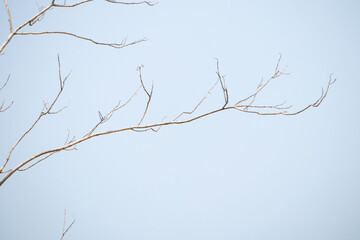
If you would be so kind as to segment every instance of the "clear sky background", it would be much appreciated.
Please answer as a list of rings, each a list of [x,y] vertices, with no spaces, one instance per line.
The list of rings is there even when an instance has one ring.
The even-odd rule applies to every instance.
[[[296,116],[261,116],[232,111],[222,112],[186,125],[163,127],[158,133],[148,132],[144,133],[126,132],[96,138],[78,146],[78,151],[59,153],[30,170],[13,175],[0,189],[0,240],[38,239],[60,239],[64,210],[67,209],[67,222],[77,220],[65,239],[189,240],[234,239],[352,240],[360,239],[360,114],[358,110],[360,85],[360,2],[355,0],[251,1],[160,0],[155,7],[115,5],[98,0],[73,9],[59,8],[48,11],[42,21],[24,31],[68,31],[100,41],[119,42],[125,37],[135,40],[147,37],[148,41],[120,50],[96,45],[66,36],[15,36],[0,58],[0,79],[2,83],[10,73],[10,83],[0,94],[0,100],[14,101],[12,109],[0,115],[0,154],[2,163],[11,147],[36,118],[42,107],[42,100],[51,101],[58,90],[57,53],[61,58],[63,74],[73,71],[57,108],[70,102],[70,107],[59,114],[45,117],[18,147],[9,166],[13,166],[39,151],[62,145],[66,138],[68,128],[78,139],[98,121],[98,111],[105,113],[120,100],[125,101],[139,85],[137,66],[144,64],[143,79],[148,88],[154,81],[154,95],[144,123],[160,122],[165,116],[170,120],[183,111],[191,110],[217,79],[215,58],[219,58],[221,74],[225,74],[231,103],[254,92],[259,81],[272,75],[280,52],[282,56],[281,66],[292,74],[276,79],[257,99],[257,104],[277,104],[285,100],[297,110],[315,101],[332,73],[338,80],[321,106]],[[131,104],[117,113],[101,130],[124,127],[138,123],[146,104],[146,95],[140,92]],[[37,13],[36,1],[8,1],[15,27]],[[223,106],[223,98],[218,85],[201,107],[199,113]],[[0,36],[3,43],[9,32],[5,7],[0,3]],[[39,7],[51,1],[38,0]]]

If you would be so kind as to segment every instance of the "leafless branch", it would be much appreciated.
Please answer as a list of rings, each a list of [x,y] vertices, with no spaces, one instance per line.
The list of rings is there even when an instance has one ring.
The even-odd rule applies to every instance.
[[[6,81],[3,85],[4,86],[0,87],[0,91],[4,89],[8,82],[10,78],[10,74],[9,74]]]
[[[157,4],[157,2],[144,1],[136,2],[120,2],[112,0],[106,0],[107,2],[120,4],[129,5],[147,4],[149,6],[153,6]]]
[[[116,111],[124,107],[129,103],[142,87],[141,85],[131,96],[124,104],[120,105],[120,102],[104,116],[103,117],[100,111],[99,112],[99,118],[100,118],[99,122],[97,122],[91,130],[84,135],[84,137],[91,135],[98,127],[100,125],[104,123],[110,119]]]
[[[80,5],[86,3],[93,1],[94,0],[83,0],[85,1],[81,1],[74,4],[68,5],[64,4],[60,5],[62,4],[55,4],[54,2],[56,1],[53,1],[53,5],[55,7],[75,7]]]
[[[14,102],[12,101],[9,105],[5,107],[5,101],[3,101],[0,107],[0,112],[4,112],[10,108],[13,104]],[[7,79],[5,83],[4,83],[2,87],[0,87],[0,91],[4,89],[8,82],[10,78],[10,74],[9,74]]]
[[[48,158],[57,152],[53,152],[51,153],[50,153],[37,161],[29,166],[24,168],[19,169],[18,171],[25,171],[31,168],[44,160]]]
[[[99,45],[104,45],[116,48],[122,48],[136,44],[148,40],[145,38],[135,41],[128,43],[126,38],[120,43],[108,43],[98,42],[90,38],[83,37],[72,33],[59,31],[54,31],[32,32],[18,32],[27,25],[32,26],[37,22],[43,19],[46,12],[56,7],[63,8],[70,8],[78,6],[93,1],[91,0],[86,0],[78,2],[77,3],[68,5],[64,4],[55,4],[55,0],[52,0],[50,4],[46,7],[39,7],[39,12],[32,17],[16,28],[12,30],[12,23],[9,9],[8,9],[6,0],[4,0],[8,13],[9,20],[10,26],[11,31],[7,38],[0,47],[0,54],[4,54],[2,52],[3,50],[15,35],[29,35],[52,34],[62,34],[71,36],[77,38],[92,42]],[[153,3],[144,1],[145,2],[133,3],[134,4],[138,4],[145,3],[151,6],[154,5]],[[127,3],[122,3],[125,4]]]
[[[141,85],[144,91],[147,95],[148,96],[148,100],[146,106],[146,107],[142,116],[142,117],[139,122],[138,125],[140,125],[145,117],[146,114],[152,97],[154,84],[153,83],[151,89],[150,94],[147,90],[144,84],[142,79],[142,75],[141,71],[143,67],[143,65],[138,67],[140,81],[141,83]]]
[[[14,101],[13,101],[7,106],[6,107],[4,106],[5,102],[6,101],[3,101],[0,107],[0,112],[5,112],[6,111],[13,105]]]
[[[63,239],[68,231],[69,231],[71,227],[72,227],[76,220],[73,220],[71,224],[67,227],[66,226],[66,209],[64,212],[64,219],[62,233],[60,240],[64,240]]]
[[[12,23],[12,21],[10,11],[6,0],[4,0],[5,5],[7,12],[8,16],[8,20],[9,24],[10,33],[13,32]]]
[[[225,77],[220,74],[219,65],[219,61],[216,57],[217,66],[217,70],[216,73],[221,84],[222,90],[224,95],[224,99],[225,103],[224,102],[223,108],[225,108],[228,103],[229,99],[228,94],[228,90],[225,84]]]
[[[40,152],[30,157],[19,164],[15,167],[6,172],[7,173],[0,181],[0,186],[6,182],[8,178],[24,166],[33,161],[40,158],[47,158],[48,155],[56,152],[65,151],[75,146],[92,138],[110,134],[128,131],[146,131],[150,130],[154,131],[158,131],[160,127],[170,125],[176,125],[189,123],[194,121],[219,112],[232,109],[248,113],[252,113],[260,115],[296,115],[312,107],[317,107],[320,105],[327,95],[331,85],[335,83],[336,79],[333,79],[331,74],[325,91],[323,89],[321,96],[313,103],[295,112],[287,112],[292,106],[283,106],[285,103],[274,105],[252,105],[253,101],[251,101],[251,105],[247,104],[239,104],[245,101],[251,99],[255,96],[260,93],[263,88],[272,80],[286,73],[279,70],[279,66],[280,58],[276,66],[274,74],[263,84],[259,84],[256,91],[254,93],[230,106],[228,105],[203,113],[193,116],[183,120],[177,120],[184,114],[192,115],[200,105],[220,80],[219,77],[215,84],[210,89],[191,112],[184,112],[171,121],[153,123],[153,124],[140,125],[146,113],[150,101],[149,99],[142,118],[139,124],[131,126],[94,133],[94,128],[81,138],[79,139],[67,142],[65,145]],[[142,87],[150,100],[153,92],[149,92],[144,85],[141,74],[141,67],[139,67],[141,86],[137,91]],[[102,122],[108,118],[106,116],[101,115],[100,122]],[[222,89],[223,93],[226,88],[222,84]],[[111,110],[108,114],[113,114],[115,110]],[[266,113],[260,110],[270,110]],[[98,125],[94,125],[96,130]],[[137,93],[135,92],[133,96]]]
[[[77,35],[69,32],[57,31],[44,31],[42,32],[18,32],[15,34],[20,35],[34,35],[53,34],[58,34],[67,35],[80,39],[92,42],[93,43],[99,45],[107,46],[119,49],[122,48],[126,47],[142,42],[147,41],[147,39],[145,38],[135,41],[127,43],[127,38],[123,39],[121,43],[112,43],[100,42],[96,41],[91,38],[89,38]]]
[[[7,157],[4,163],[0,169],[0,173],[2,173],[8,162],[9,161],[13,151],[26,135],[33,129],[43,116],[51,114],[55,114],[63,110],[66,106],[55,112],[51,111],[53,107],[58,100],[60,96],[63,91],[65,84],[65,83],[69,76],[69,74],[63,79],[61,79],[60,59],[58,55],[59,74],[60,84],[60,89],[54,100],[53,100],[49,106],[45,103],[42,109],[37,118],[32,124],[21,136],[13,146],[9,152]]]
[[[190,115],[194,113],[207,97],[218,83],[219,82],[219,78],[212,87],[208,90],[204,96],[198,103],[194,108],[192,111],[183,112],[178,115],[173,121],[175,121],[181,117],[182,115],[186,114]]]
[[[236,106],[243,102],[244,102],[252,98],[256,98],[257,94],[262,90],[273,80],[285,74],[289,74],[285,72],[285,69],[281,71],[279,68],[279,66],[281,59],[281,55],[280,55],[277,62],[274,73],[263,85],[262,81],[263,83],[263,79],[260,83],[257,88],[257,89],[254,93],[243,99],[238,101],[238,102],[233,105]],[[254,101],[250,102],[253,103]]]

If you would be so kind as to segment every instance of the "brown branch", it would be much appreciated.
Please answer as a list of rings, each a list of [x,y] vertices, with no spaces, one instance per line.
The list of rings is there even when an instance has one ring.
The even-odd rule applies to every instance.
[[[54,3],[53,6],[56,7],[75,7],[82,4],[93,1],[94,0],[86,0],[73,4],[69,5],[63,4],[64,5],[56,4]],[[54,2],[56,1],[52,1]]]
[[[147,95],[148,96],[148,100],[146,106],[146,107],[142,116],[142,117],[139,122],[138,125],[140,125],[145,117],[146,114],[152,97],[154,84],[153,83],[151,89],[150,94],[147,90],[144,84],[142,79],[142,75],[141,71],[144,66],[143,65],[138,67],[140,81],[141,83],[141,85],[144,91]]]
[[[157,2],[144,1],[136,2],[120,2],[112,0],[106,0],[107,2],[119,4],[130,5],[146,4],[149,6],[153,6],[157,4]]]
[[[96,41],[91,38],[89,38],[77,35],[69,32],[57,31],[44,31],[42,32],[17,32],[16,35],[33,35],[52,34],[58,34],[67,35],[80,39],[92,42],[93,43],[99,45],[107,46],[119,49],[122,48],[126,47],[142,42],[147,41],[147,39],[145,38],[135,41],[128,43],[127,42],[127,38],[123,39],[121,43],[112,43],[100,42]]]
[[[24,168],[19,169],[18,171],[25,171],[31,168],[44,160],[48,158],[57,152],[53,152],[51,153],[50,153],[37,161],[29,166]]]
[[[100,119],[98,123],[96,123],[92,129],[83,136],[85,137],[91,135],[98,127],[100,125],[104,123],[110,119],[116,111],[126,106],[133,98],[142,87],[141,85],[132,95],[124,104],[120,105],[120,102],[104,116],[102,116],[99,110]]]
[[[0,87],[0,91],[4,89],[8,82],[10,78],[10,74],[9,74],[6,81],[3,85],[4,86]]]
[[[217,70],[216,73],[221,84],[222,89],[224,97],[225,104],[224,102],[223,108],[225,108],[228,103],[229,99],[228,94],[228,90],[225,84],[225,77],[223,76],[221,76],[219,68],[219,61],[216,57],[217,66]]]
[[[13,105],[14,101],[12,101],[9,105],[5,107],[4,104],[5,106],[5,101],[3,101],[0,107],[0,112],[5,112],[7,110]],[[10,78],[10,74],[9,74],[6,81],[3,85],[4,86],[0,87],[0,91],[4,89],[6,86]]]
[[[7,173],[0,181],[0,186],[5,183],[10,176],[11,176],[21,168],[27,164],[40,157],[46,156],[49,154],[66,150],[92,138],[110,134],[122,132],[127,131],[144,131],[153,130],[160,127],[170,125],[177,125],[182,124],[189,123],[194,121],[219,112],[232,109],[237,110],[248,113],[252,113],[260,115],[296,115],[312,107],[317,107],[320,105],[327,95],[331,85],[335,83],[336,79],[333,79],[331,74],[329,77],[329,81],[325,91],[323,89],[321,96],[313,103],[295,112],[280,111],[268,112],[263,112],[252,110],[248,110],[248,108],[263,109],[277,109],[275,110],[284,109],[288,109],[291,107],[280,107],[284,104],[280,104],[271,106],[266,106],[258,105],[254,106],[244,105],[239,105],[238,103],[249,99],[259,93],[269,81],[285,73],[279,72],[279,62],[278,62],[274,75],[263,85],[254,93],[244,99],[233,105],[219,108],[194,116],[184,120],[176,120],[182,115],[181,113],[178,117],[171,121],[150,124],[144,125],[139,125],[141,124],[110,130],[96,133],[92,133],[84,136],[83,138],[70,142],[65,145],[59,147],[46,150],[36,154],[32,156],[25,160],[9,171]],[[196,109],[203,101],[210,92],[215,85],[207,92],[205,96],[190,114],[196,110]],[[149,95],[151,95],[145,88],[145,92]],[[144,89],[143,83],[142,85]]]
[[[74,220],[73,221],[65,230],[66,224],[66,209],[64,212],[64,219],[62,233],[60,240],[64,240],[62,239],[64,238],[66,234],[70,229],[73,225],[75,223],[76,219]]]
[[[7,157],[4,163],[0,169],[1,174],[9,161],[13,151],[14,151],[17,146],[28,133],[33,129],[43,116],[51,114],[55,114],[63,110],[66,106],[62,108],[58,111],[54,112],[51,111],[53,107],[58,100],[60,96],[63,91],[65,84],[65,83],[69,76],[69,74],[64,78],[66,79],[61,79],[60,59],[58,55],[59,74],[60,82],[60,89],[54,100],[52,102],[49,107],[48,107],[46,103],[44,103],[44,105],[42,109],[37,118],[32,124],[21,136],[13,146],[9,152]]]
[[[7,11],[8,17],[9,26],[10,32],[11,33],[13,32],[12,23],[11,15],[10,12],[7,2],[7,0],[4,0],[5,6]]]
[[[281,59],[281,55],[280,55],[275,68],[274,74],[263,84],[262,85],[263,79],[257,87],[256,91],[252,94],[245,98],[235,103],[234,106],[236,106],[243,102],[244,102],[252,98],[254,98],[253,99],[249,105],[249,106],[254,102],[257,95],[262,90],[273,80],[285,74],[285,75],[289,73],[284,73],[285,69],[282,71],[279,70],[279,66]]]
[[[19,26],[14,30],[10,33],[5,41],[0,47],[0,54],[6,46],[10,41],[15,34],[21,29],[28,24],[32,22],[40,16],[44,14],[47,11],[53,7],[53,1],[50,5],[43,9],[32,17]]]
[[[14,101],[11,102],[8,106],[4,107],[5,101],[3,101],[0,107],[0,112],[5,112],[6,111],[13,105]]]
[[[211,92],[216,85],[218,84],[219,80],[217,80],[213,86],[208,90],[204,96],[198,103],[194,108],[192,111],[189,111],[180,113],[177,117],[172,120],[175,121],[181,117],[182,115],[186,114],[190,115],[194,113],[207,97],[207,96],[212,93]]]

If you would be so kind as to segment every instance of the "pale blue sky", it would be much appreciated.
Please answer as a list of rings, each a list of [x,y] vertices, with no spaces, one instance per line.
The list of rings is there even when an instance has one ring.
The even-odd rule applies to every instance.
[[[329,74],[333,73],[338,80],[321,106],[296,116],[261,116],[232,111],[216,114],[186,125],[164,127],[157,133],[124,132],[91,140],[78,146],[79,151],[59,153],[31,170],[13,175],[0,189],[0,231],[2,240],[38,239],[59,239],[62,230],[63,212],[67,209],[68,221],[77,220],[65,239],[194,240],[204,239],[247,240],[277,239],[312,240],[360,240],[360,159],[359,155],[360,131],[359,96],[360,44],[360,2],[355,0],[333,1],[273,1],[202,1],[160,1],[155,7],[115,5],[98,0],[74,9],[54,9],[47,13],[43,20],[25,31],[69,31],[101,41],[117,42],[128,36],[129,41],[147,37],[149,41],[120,50],[95,45],[66,36],[16,36],[5,49],[5,55],[0,56],[0,80],[11,74],[9,85],[0,94],[0,100],[14,101],[13,107],[0,116],[0,155],[3,160],[10,148],[36,117],[41,108],[43,100],[50,101],[58,90],[57,53],[61,56],[63,74],[73,70],[58,107],[70,102],[70,107],[58,115],[45,117],[14,153],[11,166],[40,151],[63,144],[68,130],[79,138],[98,121],[98,111],[106,112],[120,100],[125,101],[139,85],[137,66],[144,64],[143,77],[147,87],[154,81],[154,96],[144,123],[158,122],[166,115],[170,120],[183,111],[191,110],[216,80],[216,62],[214,58],[219,58],[221,71],[226,77],[231,102],[245,97],[254,91],[261,78],[271,76],[280,52],[283,64],[291,74],[276,80],[257,99],[257,104],[277,104],[285,100],[297,110],[316,100],[327,83]],[[146,96],[141,92],[131,103],[99,130],[104,130],[137,124],[146,103]],[[15,27],[37,12],[36,1],[8,1]],[[222,90],[217,87],[198,111],[203,112],[223,105]],[[2,43],[9,33],[5,7],[0,4],[0,35]],[[49,1],[41,0],[38,5],[47,5]]]

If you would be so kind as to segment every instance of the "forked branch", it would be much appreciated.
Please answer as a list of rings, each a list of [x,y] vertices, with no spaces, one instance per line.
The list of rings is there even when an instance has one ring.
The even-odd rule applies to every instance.
[[[127,5],[132,5],[147,4],[149,6],[153,6],[157,4],[157,2],[144,1],[136,2],[123,2],[111,0],[106,0],[107,2],[120,4]]]
[[[5,106],[5,101],[3,101],[0,107],[0,112],[4,112],[10,108],[13,104],[14,103],[13,101],[7,106]],[[0,87],[0,91],[4,89],[6,86],[10,78],[10,76],[9,74],[6,81],[3,85],[3,86]]]
[[[120,43],[111,43],[95,41],[94,39],[86,37],[80,36],[76,34],[68,32],[58,31],[45,31],[41,32],[19,32],[15,34],[20,35],[35,35],[54,34],[66,35],[70,36],[87,41],[91,42],[97,45],[100,45],[107,46],[119,49],[122,48],[137,44],[143,42],[148,40],[145,38],[138,40],[130,42],[127,42],[127,38],[123,39]]]
[[[9,152],[7,157],[5,160],[4,164],[2,165],[0,169],[0,173],[3,173],[4,168],[5,168],[9,161],[13,152],[18,145],[31,130],[35,127],[42,117],[52,114],[56,114],[60,112],[67,107],[67,105],[63,107],[56,111],[51,111],[58,100],[64,89],[65,84],[70,74],[70,73],[63,79],[62,80],[61,74],[61,70],[60,57],[58,56],[59,77],[60,87],[60,88],[54,100],[49,104],[48,105],[45,101],[43,107],[35,121],[32,124],[21,136],[13,146]]]
[[[10,33],[14,32],[13,31],[12,22],[10,11],[7,3],[7,0],[4,0],[4,2],[8,16],[8,18]]]
[[[139,125],[140,125],[145,117],[146,114],[149,107],[150,103],[152,97],[154,84],[153,83],[150,91],[149,93],[145,86],[142,78],[142,74],[141,71],[143,67],[143,65],[138,67],[140,82],[141,80],[141,85],[144,91],[148,97],[148,101],[147,102],[146,107],[142,116],[138,124]]]
[[[74,223],[75,223],[76,219],[72,221],[72,223],[68,226],[66,228],[66,209],[64,212],[64,219],[62,232],[60,240],[63,240],[68,231],[70,230]]]
[[[54,8],[71,8],[79,6],[92,1],[93,0],[88,0],[80,1],[76,3],[68,5],[66,4],[56,4],[54,0],[52,0],[50,4],[46,7],[39,7],[39,12],[19,26],[17,28],[13,29],[10,11],[7,4],[7,0],[4,0],[5,5],[7,10],[10,30],[10,33],[7,38],[0,47],[0,54],[15,35],[32,35],[55,34],[59,34],[71,36],[80,39],[88,41],[98,45],[102,45],[120,49],[129,46],[146,41],[147,39],[145,38],[131,42],[127,42],[127,38],[123,39],[121,43],[109,43],[96,41],[91,38],[81,36],[73,33],[61,31],[56,31],[26,32],[20,32],[21,28],[22,30],[26,25],[33,26],[37,22],[42,20],[46,12]],[[130,3],[110,1],[107,1],[112,3],[129,4],[140,4],[144,3],[150,6],[155,5],[157,3],[147,2],[148,1]]]
[[[13,168],[7,171],[5,176],[0,181],[0,186],[11,176],[28,164],[34,161],[41,161],[47,158],[54,153],[70,149],[83,142],[95,137],[126,131],[145,131],[149,130],[158,131],[160,127],[170,125],[175,125],[188,123],[219,112],[232,109],[248,113],[252,113],[260,115],[296,115],[312,107],[317,107],[320,105],[327,95],[331,85],[335,83],[336,79],[333,79],[331,74],[326,88],[322,92],[321,96],[313,103],[297,111],[291,112],[287,112],[292,106],[284,106],[285,103],[270,105],[254,104],[256,96],[273,80],[285,74],[284,70],[279,70],[280,57],[279,59],[273,75],[264,83],[261,82],[257,87],[256,91],[248,96],[236,102],[232,105],[228,105],[228,92],[223,79],[220,74],[218,62],[217,63],[217,76],[218,78],[215,84],[207,91],[205,95],[195,107],[192,111],[180,113],[173,121],[157,122],[157,123],[141,125],[149,106],[153,91],[153,86],[150,92],[147,90],[143,82],[141,72],[142,66],[138,68],[140,78],[141,86],[125,104],[130,101],[139,89],[142,88],[147,95],[148,99],[146,107],[140,122],[136,125],[95,133],[95,129],[101,124],[110,119],[114,112],[118,110],[121,106],[118,104],[104,116],[100,113],[99,115],[100,121],[86,134],[81,138],[76,140],[74,139],[61,146],[43,151],[30,157]],[[192,116],[191,115],[196,111],[206,98],[219,82],[221,83],[221,87],[225,100],[225,106],[219,107],[207,112]],[[189,118],[182,120],[178,119],[185,114],[190,116]],[[31,130],[32,126],[26,133]],[[244,103],[249,100],[249,103]]]

